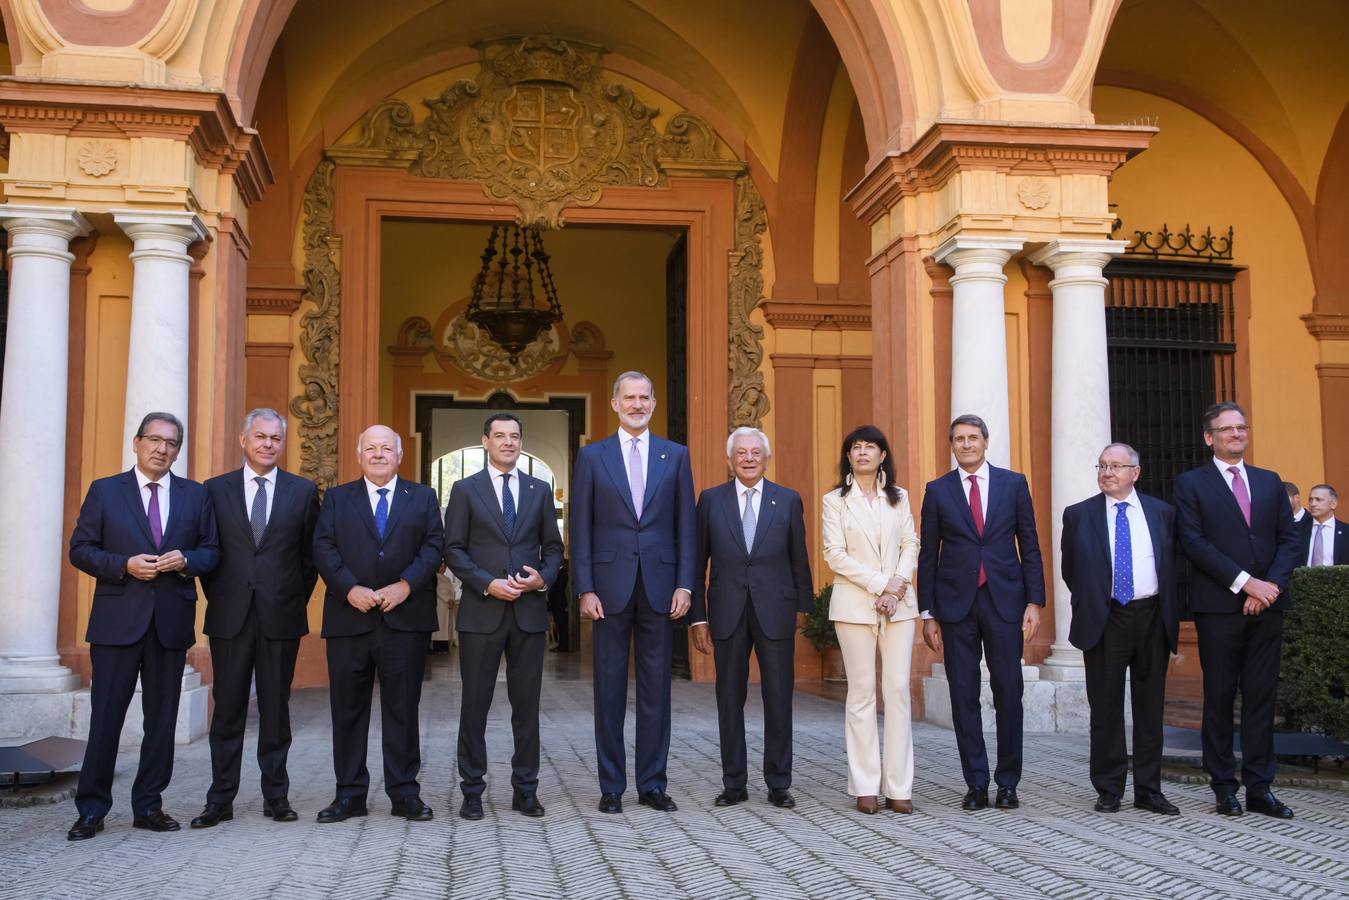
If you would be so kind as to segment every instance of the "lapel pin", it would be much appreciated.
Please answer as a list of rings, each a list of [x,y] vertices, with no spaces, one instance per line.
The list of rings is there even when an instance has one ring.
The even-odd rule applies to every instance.
[[[770,501],[771,505],[776,505],[776,501],[774,500],[772,500]]]
[[[660,456],[660,457],[662,460],[666,458],[666,454],[664,453],[663,452]]]

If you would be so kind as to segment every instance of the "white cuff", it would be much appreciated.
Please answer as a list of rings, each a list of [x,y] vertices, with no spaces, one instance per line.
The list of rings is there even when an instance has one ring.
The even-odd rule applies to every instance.
[[[1247,571],[1241,571],[1230,587],[1231,592],[1235,594],[1241,593],[1244,587],[1251,577]]]

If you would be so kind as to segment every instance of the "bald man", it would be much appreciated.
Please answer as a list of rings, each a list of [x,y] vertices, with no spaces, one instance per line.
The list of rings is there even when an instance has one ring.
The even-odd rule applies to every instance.
[[[400,479],[396,474],[403,455],[401,439],[393,430],[377,424],[361,434],[357,448],[362,477],[327,491],[315,529],[313,559],[326,587],[322,630],[327,646],[337,796],[317,817],[319,823],[332,823],[367,814],[369,779],[366,756],[373,684],[379,678],[385,791],[392,802],[391,814],[413,821],[429,821],[434,813],[420,798],[420,753],[418,713],[428,640],[437,627],[435,578],[443,552],[443,528],[436,495],[430,487]]]

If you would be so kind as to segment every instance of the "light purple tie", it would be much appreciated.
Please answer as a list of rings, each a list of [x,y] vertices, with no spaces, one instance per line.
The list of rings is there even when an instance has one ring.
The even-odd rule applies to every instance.
[[[1310,561],[1310,566],[1321,566],[1325,564],[1324,559],[1323,537],[1322,530],[1326,525],[1321,524],[1315,524],[1314,530],[1313,542]]]
[[[635,514],[639,520],[642,513],[645,488],[643,466],[637,438],[631,438],[628,466],[629,480]]]
[[[163,539],[160,506],[158,499],[158,492],[159,484],[151,482],[146,485],[150,490],[150,496],[147,513],[148,520],[151,536],[156,549],[160,547]]]
[[[1238,505],[1249,529],[1251,523],[1251,510],[1249,493],[1239,470],[1236,466],[1229,466],[1227,471],[1233,476],[1232,489]]]

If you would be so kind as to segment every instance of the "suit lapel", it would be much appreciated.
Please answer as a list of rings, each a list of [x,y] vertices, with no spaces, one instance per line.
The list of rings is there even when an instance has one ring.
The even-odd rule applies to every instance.
[[[1148,527],[1153,550],[1155,565],[1160,567],[1163,558],[1161,538],[1162,526],[1157,512],[1156,505],[1152,498],[1137,493]]]
[[[169,545],[171,536],[178,522],[182,517],[182,507],[184,495],[183,480],[177,476],[170,473],[169,481],[170,507],[163,535],[165,545]]]
[[[668,442],[649,434],[649,447],[646,478],[644,486],[643,513],[649,508],[654,497],[659,481],[663,477],[669,452]]]
[[[381,541],[378,529],[375,523],[368,487],[367,481],[363,478],[351,483],[358,502],[358,514],[373,537],[377,542]]]
[[[1223,498],[1221,502],[1228,508],[1235,527],[1239,527],[1249,531],[1249,527],[1234,494],[1223,473],[1218,470],[1217,466],[1211,462],[1203,467],[1211,483],[1211,490],[1220,494]],[[1248,477],[1246,475],[1247,490],[1250,497],[1252,508],[1252,521],[1254,521],[1255,500]]]
[[[411,497],[411,492],[407,482],[400,477],[397,481],[395,489],[390,493],[390,509],[383,540],[387,540],[394,531],[398,520],[401,516]],[[373,511],[371,517],[373,523]]]
[[[1096,540],[1098,548],[1105,563],[1105,571],[1112,571],[1112,551],[1106,519],[1107,514],[1106,497],[1102,492],[1093,499],[1090,513],[1091,521],[1089,527]]]
[[[964,475],[963,470],[958,468],[951,471],[946,477],[948,490],[957,509],[964,512],[960,519],[965,525],[970,534],[977,540],[982,539],[975,525],[973,515],[973,509],[965,494],[962,482]],[[984,526],[987,528],[987,521]]]
[[[258,544],[253,537],[249,512],[245,499],[245,489],[244,470],[242,467],[228,476],[227,491],[230,495],[230,499],[227,503],[225,509],[217,512],[218,517],[221,512],[234,516],[234,527],[240,528],[246,535],[248,541],[257,549]],[[273,497],[273,514],[277,507],[276,498]]]
[[[743,534],[743,523],[739,506],[739,492],[736,486],[736,482],[733,480],[727,483],[727,489],[723,491],[723,498],[720,503],[730,531],[734,534],[736,543],[748,557],[750,549],[746,547]]]
[[[1008,484],[1007,472],[990,464],[988,495],[984,516],[984,530],[987,534],[994,519],[1002,514],[1010,505],[1006,495]]]
[[[1334,562],[1337,565],[1349,564],[1349,526],[1337,519],[1333,519],[1335,530],[1335,538],[1333,542]]]
[[[617,435],[613,435],[605,439],[601,448],[601,455],[604,465],[615,485],[627,508],[636,520],[636,514],[631,495],[631,488],[628,480],[626,467],[623,455],[622,443]]]
[[[255,542],[255,549],[259,549],[266,544],[273,531],[272,525],[284,508],[282,504],[290,498],[290,487],[283,471],[278,468],[274,470],[275,484],[272,488],[271,507],[261,541]],[[243,496],[242,469],[240,483],[235,493],[242,503]],[[244,520],[247,532],[252,538],[252,530],[250,518],[246,514]]]
[[[762,493],[758,518],[756,523],[755,536],[755,547],[761,542],[761,536],[767,532],[776,512],[776,501],[779,491],[776,485],[765,479],[762,482]],[[751,553],[754,548],[749,548]]]
[[[505,532],[504,516],[495,494],[495,487],[491,482],[492,475],[489,473],[495,470],[484,469],[469,478],[480,499],[492,513],[492,518],[502,535],[503,539],[509,539]],[[519,505],[517,501],[517,525],[519,516]]]
[[[148,545],[154,549],[154,542],[150,531],[148,518],[145,508],[142,503],[139,484],[134,469],[126,472],[123,481],[123,490],[124,496],[133,515],[132,519],[138,523]]]
[[[857,519],[861,525],[860,529],[879,558],[881,557],[881,546],[878,540],[879,536],[876,529],[872,525],[874,520],[865,498],[855,485],[846,498],[845,503],[850,515]]]

